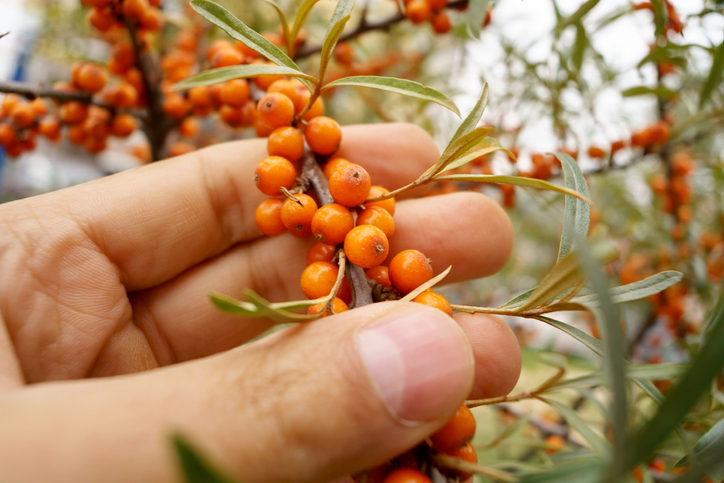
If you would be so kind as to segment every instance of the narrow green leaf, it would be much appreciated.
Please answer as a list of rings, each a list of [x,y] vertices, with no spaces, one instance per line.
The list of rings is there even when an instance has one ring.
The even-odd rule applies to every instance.
[[[597,354],[599,355],[603,355],[603,346],[600,340],[597,339],[578,328],[551,318],[543,316],[536,316],[534,318],[550,325],[564,332],[580,342]]]
[[[312,76],[296,70],[281,66],[274,65],[252,64],[244,65],[224,67],[200,72],[177,83],[172,86],[173,91],[183,90],[198,86],[212,85],[225,82],[234,79],[276,75],[296,77],[316,82],[316,79]]]
[[[422,175],[432,175],[437,174],[449,163],[453,160],[464,155],[474,149],[480,141],[486,137],[490,133],[496,129],[491,126],[482,126],[473,128],[468,132],[451,141],[441,155],[437,162]]]
[[[234,315],[246,317],[263,317],[264,315],[258,311],[258,310],[252,303],[240,301],[228,296],[215,292],[209,294],[211,302],[219,309],[224,312]]]
[[[512,153],[508,150],[502,147],[496,138],[486,137],[476,145],[474,149],[463,156],[454,159],[444,166],[445,167],[438,172],[441,173],[446,172],[462,166],[480,157],[497,151],[503,151],[513,157]]]
[[[266,3],[273,7],[277,13],[281,25],[284,38],[287,44],[287,52],[290,53],[292,52],[292,48],[294,41],[290,35],[289,25],[285,15],[283,11],[279,5],[275,1],[271,0],[262,0]]]
[[[191,0],[190,4],[200,15],[219,27],[236,40],[238,40],[248,47],[262,55],[274,63],[280,66],[284,66],[297,71],[302,71],[286,54],[268,40],[246,25],[227,10],[215,3],[209,0]]]
[[[577,22],[576,25],[577,32],[573,50],[571,56],[573,66],[576,71],[580,71],[581,69],[586,49],[589,44],[586,32],[582,22]]]
[[[320,68],[318,76],[320,83],[324,84],[324,75],[336,44],[343,31],[346,24],[349,19],[356,0],[338,0],[338,2],[331,19],[324,40],[320,60]]]
[[[630,365],[626,372],[626,377],[631,380],[635,379],[646,380],[669,379],[677,377],[685,372],[686,366],[682,364],[638,364],[640,365]],[[556,390],[601,386],[606,382],[602,371],[598,371],[581,376],[560,381],[553,387]]]
[[[627,460],[628,467],[633,467],[648,457],[653,450],[660,445],[670,432],[676,428],[681,420],[695,404],[724,366],[724,353],[721,349],[724,345],[724,295],[721,295],[713,314],[713,319],[707,331],[702,338],[703,344],[686,374],[679,379],[678,383],[659,410],[633,438]]]
[[[537,287],[535,287],[515,297],[499,307],[500,308],[509,308],[522,305],[522,303],[526,301],[535,291]]]
[[[307,322],[315,320],[321,317],[324,314],[298,314],[276,307],[272,304],[248,288],[244,293],[245,298],[252,304],[253,304],[262,315],[270,318],[276,322],[280,323],[295,322]]]
[[[590,219],[590,205],[578,199],[567,197],[565,203],[564,225],[559,248],[558,261],[578,246],[584,243],[588,235]],[[565,186],[571,190],[579,193],[588,198],[590,194],[586,180],[579,166],[569,154],[553,153],[560,162],[563,170]]]
[[[292,44],[296,41],[298,34],[302,27],[308,15],[313,7],[319,0],[305,0],[298,8],[294,23],[290,35],[291,40],[292,38]]]
[[[598,4],[599,0],[587,0],[584,4],[580,6],[578,10],[568,17],[559,22],[555,30],[558,32],[562,32],[566,28],[571,25],[578,23],[580,23],[583,17]]]
[[[185,439],[178,434],[172,435],[172,443],[182,468],[184,479],[186,483],[233,483],[233,480],[224,476],[210,465]]]
[[[468,13],[467,11],[468,29],[469,33],[475,38],[480,38],[480,32],[482,28],[486,17],[489,0],[470,0],[468,3]]]
[[[411,292],[403,297],[400,301],[412,301],[416,297],[426,290],[434,286],[442,280],[451,270],[453,266],[449,266],[446,270],[441,273],[427,282],[421,285]]]
[[[446,147],[446,151],[452,144],[455,141],[462,136],[467,134],[476,128],[487,106],[489,98],[489,87],[488,82],[484,83],[482,92],[480,97],[471,111],[458,128]]]
[[[434,180],[466,181],[483,183],[502,184],[508,184],[539,189],[553,191],[565,194],[580,199],[590,204],[590,200],[579,192],[538,179],[515,176],[503,175],[476,175],[456,174],[454,175],[448,175],[436,176]]]
[[[627,89],[622,92],[622,97],[630,97],[646,95],[655,95],[660,98],[666,99],[678,97],[678,94],[674,91],[663,86],[659,85],[654,87],[643,86],[639,86]]]
[[[561,293],[581,283],[584,279],[580,269],[579,259],[573,254],[569,254],[556,263],[527,300],[518,308],[518,312],[540,307],[546,306],[551,302]]]
[[[641,299],[662,291],[679,282],[682,278],[682,273],[675,271],[664,271],[651,276],[643,280],[629,284],[609,289],[608,293],[614,303],[618,304]],[[572,298],[570,302],[585,303],[597,303],[598,299],[596,294],[591,294]]]
[[[706,473],[715,481],[720,481],[724,476],[724,419],[717,423],[706,433],[699,440],[694,446],[693,450],[697,460],[702,467],[706,468]],[[688,457],[685,457],[676,463],[676,467],[693,466]]]
[[[518,482],[523,483],[601,483],[604,465],[601,461],[587,461],[582,463],[578,462],[566,465],[541,473],[529,475],[524,475]]]
[[[712,94],[718,87],[721,83],[724,72],[724,40],[716,49],[714,53],[712,66],[707,80],[701,90],[699,104],[700,109],[703,108],[708,101]]]
[[[347,86],[351,86],[366,87],[400,94],[436,103],[450,110],[460,116],[460,112],[454,102],[445,95],[434,89],[413,81],[391,77],[371,76],[349,76],[329,83],[324,86],[323,91],[332,87]]]
[[[655,18],[656,27],[655,34],[657,37],[663,34],[665,29],[668,22],[668,12],[663,0],[651,0],[652,5]]]
[[[610,445],[607,440],[593,431],[590,425],[583,420],[575,410],[564,405],[557,401],[542,397],[538,398],[555,408],[563,418],[567,421],[571,428],[578,432],[588,443],[595,452],[602,458],[606,458],[610,451]]]

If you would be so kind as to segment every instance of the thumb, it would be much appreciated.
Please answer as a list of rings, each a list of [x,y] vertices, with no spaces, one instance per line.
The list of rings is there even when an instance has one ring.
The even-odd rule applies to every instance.
[[[137,375],[95,380],[47,384],[17,391],[0,399],[0,426],[9,429],[0,434],[0,451],[15,463],[0,469],[0,480],[7,475],[10,481],[73,481],[179,481],[179,465],[171,452],[170,435],[179,430],[215,465],[246,482],[299,482],[326,481],[382,463],[416,445],[448,420],[472,388],[474,360],[466,337],[456,323],[441,311],[418,304],[389,302],[379,303],[281,331],[255,343],[211,357]],[[47,464],[37,465],[26,459],[28,455],[46,455]],[[59,448],[47,434],[63,434],[63,445]]]

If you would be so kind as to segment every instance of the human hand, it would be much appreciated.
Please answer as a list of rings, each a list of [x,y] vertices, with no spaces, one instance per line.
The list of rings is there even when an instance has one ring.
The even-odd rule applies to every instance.
[[[211,290],[238,297],[249,287],[273,302],[302,298],[298,282],[311,241],[286,236],[263,238],[254,224],[254,209],[265,196],[257,191],[252,178],[254,167],[266,154],[265,139],[224,144],[75,187],[0,206],[1,295],[0,354],[0,481],[178,481],[180,473],[168,440],[174,430],[189,436],[213,461],[247,482],[325,481],[378,464],[410,448],[443,425],[465,398],[492,397],[510,392],[520,371],[520,351],[511,330],[498,318],[459,314],[455,323],[441,312],[419,304],[389,303],[376,304],[287,329],[252,344],[237,347],[270,327],[270,320],[236,318],[218,312],[207,300]],[[395,216],[396,230],[390,253],[413,247],[430,257],[437,272],[453,264],[447,283],[486,276],[502,268],[513,246],[510,220],[497,205],[480,194],[462,193],[400,202]],[[393,189],[408,183],[437,160],[437,148],[423,131],[407,124],[345,127],[340,155],[367,168],[374,182]]]

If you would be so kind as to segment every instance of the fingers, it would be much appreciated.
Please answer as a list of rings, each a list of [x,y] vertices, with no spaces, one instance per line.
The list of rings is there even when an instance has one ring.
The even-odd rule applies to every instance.
[[[0,450],[9,464],[0,466],[0,481],[178,481],[177,467],[169,451],[169,434],[177,431],[187,436],[212,461],[246,482],[286,482],[327,481],[380,463],[412,447],[444,424],[469,392],[473,378],[473,360],[468,343],[458,325],[440,311],[416,304],[382,303],[291,328],[250,345],[210,358],[134,376],[92,381],[40,385],[0,398]],[[59,446],[46,434],[64,434],[64,445]]]
[[[499,317],[478,314],[476,315],[460,313],[453,316],[465,333],[471,345],[475,361],[475,377],[473,387],[468,399],[481,399],[497,397],[509,394],[513,389],[518,380],[521,371],[522,361],[520,346],[512,329]]]
[[[260,139],[222,144],[179,157],[75,187],[4,206],[1,216],[10,224],[32,212],[51,235],[44,234],[43,243],[49,244],[57,226],[74,224],[77,232],[91,240],[119,269],[121,280],[130,292],[161,283],[202,261],[222,252],[235,243],[254,239],[260,235],[254,221],[256,206],[266,197],[256,189],[253,179],[253,172],[258,162],[266,156],[266,140]],[[437,159],[437,151],[430,137],[421,129],[402,124],[355,126],[344,129],[342,151],[347,158],[368,168],[375,183],[395,188],[412,181]]]
[[[131,296],[135,323],[142,328],[162,365],[195,358],[231,348],[257,335],[268,327],[268,322],[259,319],[243,320],[222,314],[209,302],[207,294],[214,290],[241,299],[244,288],[250,288],[271,301],[283,301],[303,299],[299,284],[311,240],[301,241],[285,235],[239,246],[212,260],[200,265],[165,284]],[[418,249],[431,259],[437,274],[452,265],[453,269],[444,282],[454,282],[487,276],[500,269],[508,259],[513,243],[512,227],[506,214],[498,205],[483,195],[472,193],[460,193],[399,203],[395,216],[397,228],[392,241],[391,254],[410,248]]]

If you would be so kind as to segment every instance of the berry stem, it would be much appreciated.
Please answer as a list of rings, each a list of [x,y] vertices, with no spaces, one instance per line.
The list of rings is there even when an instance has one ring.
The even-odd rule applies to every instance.
[[[302,177],[310,182],[318,197],[322,206],[323,205],[334,203],[334,200],[330,193],[327,180],[318,164],[316,159],[309,148],[305,145],[305,150],[302,159],[303,163],[302,168]],[[346,273],[352,290],[353,298],[350,308],[357,308],[374,303],[372,296],[372,289],[368,283],[363,269],[351,263],[346,265]]]

